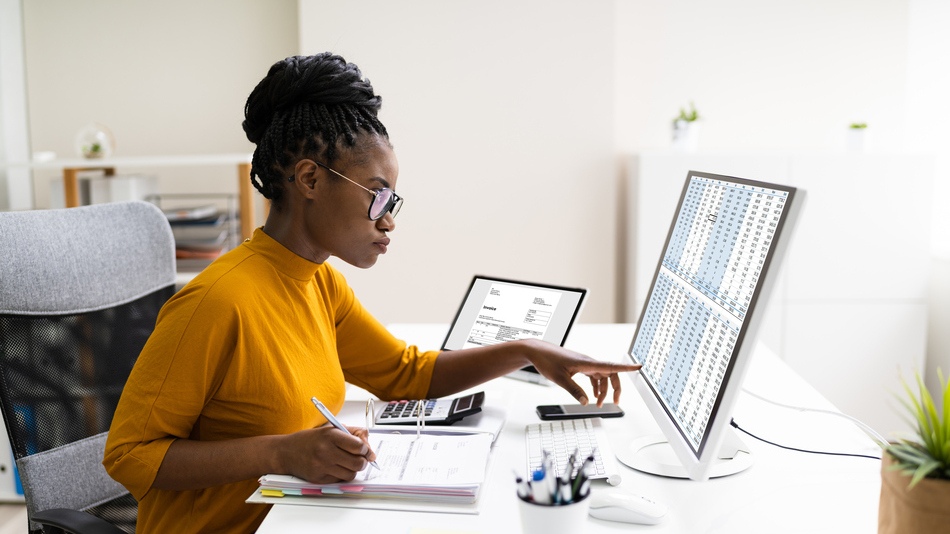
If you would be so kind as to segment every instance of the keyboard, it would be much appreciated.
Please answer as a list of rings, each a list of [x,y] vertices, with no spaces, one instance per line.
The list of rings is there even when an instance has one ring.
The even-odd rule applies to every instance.
[[[525,431],[527,466],[529,474],[541,466],[544,450],[553,456],[555,469],[558,476],[562,475],[571,454],[577,451],[577,458],[580,463],[593,452],[594,460],[588,471],[589,479],[610,479],[619,483],[619,476],[615,461],[599,418],[550,421],[526,425]]]

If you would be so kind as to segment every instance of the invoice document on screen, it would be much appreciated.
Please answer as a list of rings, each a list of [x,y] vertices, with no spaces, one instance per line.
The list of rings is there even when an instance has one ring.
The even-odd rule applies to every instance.
[[[561,296],[560,292],[537,287],[525,287],[506,284],[493,283],[483,302],[477,317],[462,348],[468,348],[499,343],[499,342],[523,339],[543,339],[556,310]]]

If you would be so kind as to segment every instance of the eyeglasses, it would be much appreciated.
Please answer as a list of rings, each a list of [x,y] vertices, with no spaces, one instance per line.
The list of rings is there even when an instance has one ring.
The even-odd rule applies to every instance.
[[[320,162],[314,161],[318,166],[322,167],[373,195],[374,198],[369,207],[368,216],[371,221],[375,221],[381,219],[387,212],[392,214],[393,218],[397,215],[403,203],[403,198],[399,196],[390,188],[369,189]],[[293,181],[295,177],[291,175],[287,181]]]

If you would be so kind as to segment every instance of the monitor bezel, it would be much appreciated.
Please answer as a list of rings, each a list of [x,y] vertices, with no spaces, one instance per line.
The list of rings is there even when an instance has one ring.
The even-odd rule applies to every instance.
[[[762,321],[762,313],[757,312],[760,302],[765,303],[774,290],[778,276],[774,271],[782,264],[791,238],[790,234],[799,213],[803,192],[796,187],[726,175],[689,170],[678,201],[639,317],[643,317],[647,310],[665,256],[692,179],[698,177],[766,188],[787,192],[783,216],[779,220],[756,287],[751,296],[748,308],[720,388],[699,446],[695,447],[678,423],[652,382],[641,372],[632,377],[636,389],[691,479],[705,480],[718,457],[724,438],[731,430],[731,415],[753,352],[758,331]],[[632,355],[642,321],[638,320],[635,332],[626,353],[628,360],[639,363]]]

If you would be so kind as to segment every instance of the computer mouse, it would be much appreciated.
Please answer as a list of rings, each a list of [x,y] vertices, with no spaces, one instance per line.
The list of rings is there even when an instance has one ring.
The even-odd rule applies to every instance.
[[[657,524],[664,520],[668,511],[667,507],[641,496],[629,493],[617,492],[592,492],[589,498],[589,516],[596,518],[611,521],[640,524]]]

